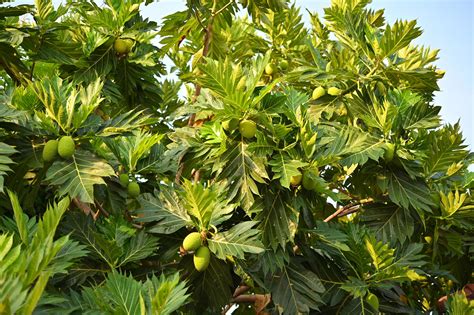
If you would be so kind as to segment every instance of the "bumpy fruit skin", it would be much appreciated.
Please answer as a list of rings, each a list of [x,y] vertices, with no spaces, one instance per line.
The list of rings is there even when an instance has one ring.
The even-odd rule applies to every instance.
[[[222,125],[224,129],[224,130],[231,131],[236,130],[239,125],[239,120],[235,118],[233,118],[229,120],[223,122]]]
[[[58,145],[58,153],[62,158],[67,159],[71,158],[74,155],[75,151],[75,144],[73,139],[69,136],[64,136],[59,140]]]
[[[119,54],[128,54],[131,50],[133,46],[134,42],[132,39],[127,39],[117,38],[114,43],[114,50]]]
[[[210,261],[210,252],[208,248],[204,246],[203,246],[196,250],[193,258],[194,264],[195,267],[197,271],[201,272],[207,269],[208,266]]]
[[[277,71],[277,70],[274,64],[270,63],[271,64],[267,64],[265,68],[265,73],[268,75],[272,75],[273,73]]]
[[[133,198],[135,198],[139,196],[140,192],[140,187],[138,183],[136,182],[131,182],[128,184],[127,191],[129,196]]]
[[[312,97],[313,100],[317,100],[318,99],[326,94],[326,90],[322,87],[320,86],[313,90]]]
[[[386,143],[385,146],[385,150],[384,157],[385,161],[389,162],[393,160],[394,155],[395,151],[395,145],[392,143]]]
[[[292,176],[290,179],[290,183],[292,186],[296,186],[300,185],[303,176],[300,174],[298,175]]]
[[[337,96],[342,94],[342,90],[338,89],[340,88],[334,87],[329,87],[327,93],[328,91],[328,94],[333,96]]]
[[[239,130],[242,136],[249,139],[254,137],[256,133],[257,127],[255,122],[251,120],[244,120],[240,122],[239,126]]]
[[[129,183],[129,178],[128,174],[122,173],[121,175],[120,173],[119,180],[122,187],[127,187]]]
[[[288,62],[289,61],[283,60],[282,60],[279,65],[282,70],[287,70],[289,65]]]
[[[303,173],[302,183],[303,187],[307,190],[313,190],[316,188],[316,184],[317,184],[313,177],[315,177],[319,175],[313,170],[308,170]]]
[[[193,233],[188,234],[183,241],[183,248],[187,251],[194,251],[201,247],[201,234],[197,232],[191,232]]]
[[[58,154],[58,140],[49,140],[44,147],[42,154],[43,160],[46,162],[51,162],[55,160]]]

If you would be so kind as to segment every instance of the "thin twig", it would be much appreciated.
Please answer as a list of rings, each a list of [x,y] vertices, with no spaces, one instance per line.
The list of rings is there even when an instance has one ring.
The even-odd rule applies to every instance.
[[[363,199],[359,201],[355,204],[351,204],[341,207],[336,211],[325,219],[324,218],[324,222],[328,222],[334,218],[338,216],[342,213],[348,211],[348,210],[353,212],[349,212],[351,213],[356,211],[357,210],[353,211],[351,210],[358,209],[361,205],[373,202],[373,198],[366,198],[368,199]]]
[[[111,215],[104,209],[100,203],[96,201],[95,204],[96,206],[103,215],[107,218]]]

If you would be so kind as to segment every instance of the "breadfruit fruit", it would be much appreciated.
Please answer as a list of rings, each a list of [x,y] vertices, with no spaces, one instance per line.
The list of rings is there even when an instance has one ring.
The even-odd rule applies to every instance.
[[[326,93],[325,89],[323,87],[319,86],[313,90],[312,97],[313,100],[316,100],[325,95]]]
[[[58,140],[49,140],[46,144],[43,149],[42,156],[44,161],[47,162],[51,162],[55,160],[58,154]]]
[[[394,155],[395,151],[395,145],[392,143],[387,143],[385,144],[385,148],[384,157],[385,161],[389,162],[393,160]]]
[[[58,145],[58,153],[62,158],[67,159],[71,158],[74,155],[75,151],[75,145],[74,141],[71,136],[64,136],[59,140]]]
[[[196,250],[193,258],[194,264],[195,267],[197,271],[201,272],[207,269],[208,266],[210,261],[210,252],[208,248],[204,246],[203,246]]]
[[[127,39],[117,38],[114,43],[114,50],[115,50],[117,54],[128,54],[131,50],[133,46],[134,42],[132,39]]]
[[[188,234],[183,241],[183,248],[187,251],[194,251],[201,247],[201,234],[197,232],[193,232],[189,234]]]
[[[329,87],[327,93],[328,91],[328,94],[333,96],[337,96],[342,94],[342,90],[338,89],[340,88],[334,87]]]
[[[267,75],[271,75],[277,71],[277,70],[274,64],[270,63],[265,66],[265,72]]]
[[[136,182],[130,182],[127,187],[127,191],[129,196],[133,198],[135,198],[139,196],[140,192],[140,187],[138,183]]]
[[[239,125],[239,121],[238,119],[232,118],[232,119],[222,122],[222,127],[223,125],[224,130],[231,131],[235,130]]]
[[[129,176],[128,174],[122,173],[121,175],[120,173],[119,180],[122,187],[127,187],[129,183]]]
[[[302,175],[300,173],[299,175],[295,175],[290,178],[290,184],[293,186],[297,186],[301,183],[302,179]]]
[[[240,122],[239,126],[239,130],[242,136],[249,139],[254,137],[256,133],[257,127],[255,122],[251,120],[244,120]]]

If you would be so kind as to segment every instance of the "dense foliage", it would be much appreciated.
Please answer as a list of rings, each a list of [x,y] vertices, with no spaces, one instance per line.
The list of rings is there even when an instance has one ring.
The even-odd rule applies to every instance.
[[[464,145],[459,125],[443,125],[432,97],[444,73],[434,65],[439,51],[411,44],[422,32],[413,20],[386,24],[382,10],[370,10],[370,0],[333,0],[322,19],[308,11],[310,24],[304,25],[301,10],[283,0],[188,0],[186,10],[168,15],[160,25],[141,16],[150,0],[106,0],[102,7],[91,1],[70,1],[55,8],[49,0],[36,0],[34,5],[4,4],[0,9],[0,314],[217,314],[239,305],[233,314],[355,314],[439,312],[437,299],[447,295],[446,310],[453,314],[472,314],[474,306],[460,290],[473,280],[474,224],[473,173],[468,170],[474,156]]]

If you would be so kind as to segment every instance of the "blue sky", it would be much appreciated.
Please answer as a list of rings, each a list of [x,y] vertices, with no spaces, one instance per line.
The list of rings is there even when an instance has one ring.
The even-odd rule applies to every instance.
[[[439,82],[441,91],[436,93],[435,104],[442,106],[441,115],[445,123],[455,123],[460,119],[462,131],[468,145],[474,150],[474,131],[473,127],[474,119],[473,48],[474,44],[473,19],[473,0],[374,0],[369,6],[374,9],[384,8],[386,20],[391,24],[398,19],[416,19],[424,32],[414,43],[440,49],[439,59],[436,63],[440,68],[446,70],[446,75]],[[185,8],[185,0],[161,0],[141,9],[143,14],[151,19],[159,22],[163,17],[171,13]],[[330,5],[330,0],[296,0],[297,5],[312,12],[317,12],[323,17],[323,8]],[[23,1],[16,1],[13,3],[32,3],[32,1]],[[305,17],[307,22],[307,13],[302,10]],[[55,4],[62,1],[54,0]]]

